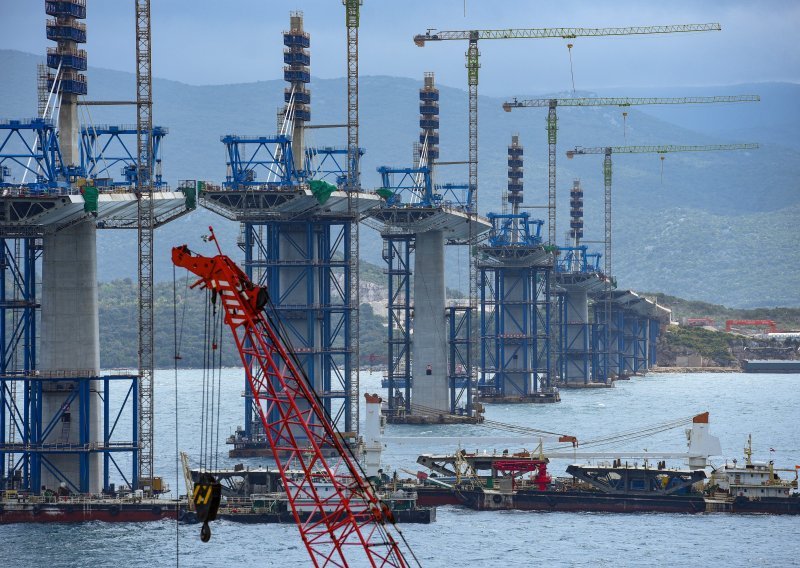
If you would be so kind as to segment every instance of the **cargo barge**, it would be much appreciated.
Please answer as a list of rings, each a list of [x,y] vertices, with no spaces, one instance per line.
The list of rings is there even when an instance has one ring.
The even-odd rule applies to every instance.
[[[288,505],[288,500],[285,493],[277,493],[269,495],[254,495],[248,499],[225,499],[217,512],[216,519],[246,524],[295,524],[294,516]],[[388,506],[396,523],[406,524],[410,523],[423,524],[429,524],[436,521],[436,509],[432,507],[419,507],[417,501],[416,493],[401,491],[391,496],[385,495],[381,497],[382,502]],[[303,510],[302,505],[299,512],[300,522],[318,520],[320,516],[309,510]],[[182,511],[180,518],[181,522],[190,523],[199,522],[195,513],[191,511]]]
[[[48,498],[22,495],[15,492],[8,492],[0,504],[0,524],[23,523],[76,523],[93,521],[114,522],[148,522],[166,519],[175,519],[179,515],[177,502],[164,499],[140,499],[92,498],[84,497]]]
[[[704,471],[635,467],[619,464],[607,466],[570,465],[567,469],[575,481],[560,480],[553,483],[548,475],[538,475],[533,480],[533,484],[517,488],[508,480],[508,486],[497,489],[477,488],[456,492],[461,504],[475,510],[503,510],[507,509],[543,511],[598,512],[631,513],[644,512],[700,513],[705,511],[705,501],[702,493],[694,489],[695,485],[703,482],[707,476]]]
[[[712,471],[705,457],[721,453],[718,440],[708,432],[708,413],[693,417],[692,429],[687,431],[690,446],[685,454],[671,454],[670,458],[687,458],[689,468],[668,468],[665,461],[646,452],[628,462],[619,457],[593,464],[571,464],[565,470],[570,477],[553,479],[548,472],[549,458],[540,451],[532,455],[525,451],[517,453],[469,453],[463,450],[447,455],[422,454],[416,461],[433,473],[418,472],[408,488],[416,487],[419,506],[459,505],[475,510],[509,510],[603,512],[737,513],[800,514],[800,496],[797,492],[799,465],[792,470],[779,470],[771,462],[753,462],[750,439],[745,449],[745,464],[740,466],[736,460]],[[778,471],[794,472],[794,480],[788,481],[779,478]],[[575,452],[568,452],[577,457],[589,457]],[[567,457],[552,452],[554,457]]]
[[[789,374],[800,373],[800,360],[743,360],[742,370],[746,373],[774,373]]]

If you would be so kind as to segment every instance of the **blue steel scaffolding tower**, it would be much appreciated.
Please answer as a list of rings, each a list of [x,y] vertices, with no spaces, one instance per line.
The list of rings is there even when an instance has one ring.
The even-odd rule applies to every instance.
[[[116,142],[125,147],[123,137],[136,135],[136,130],[114,127],[92,128],[93,143],[80,147],[76,97],[87,94],[87,55],[78,45],[86,42],[85,0],[45,1],[47,37],[58,45],[47,50],[47,72],[40,76],[39,88],[49,96],[40,97],[40,117],[0,123],[0,355],[0,489],[12,488],[38,494],[44,487],[86,493],[112,490],[112,479],[132,488],[148,488],[155,480],[140,483],[138,465],[141,442],[138,404],[140,391],[139,374],[131,371],[99,373],[99,339],[91,329],[97,323],[95,228],[137,228],[137,200],[129,173],[135,170],[136,157],[126,151],[117,157],[101,139],[116,129]],[[163,186],[154,201],[154,219],[158,226],[188,211],[189,195],[171,192]],[[108,171],[99,172],[98,164],[121,166],[125,180],[115,181]],[[74,331],[65,340],[63,329]],[[153,137],[161,139],[166,130]]]
[[[62,198],[82,193],[68,181],[76,174],[84,175],[83,169],[63,167],[56,129],[51,120],[39,118],[23,121],[8,121],[0,124],[0,130],[6,133],[0,146],[0,188],[5,192],[3,216],[0,220],[0,418],[0,489],[15,489],[37,493],[41,490],[44,471],[72,492],[86,493],[90,492],[91,456],[98,455],[102,461],[102,490],[109,490],[113,478],[130,487],[137,487],[138,429],[138,374],[122,371],[99,376],[79,370],[43,371],[38,368],[38,344],[41,322],[40,280],[44,233],[66,228],[88,216],[97,216],[98,224],[126,226],[126,217],[133,213],[108,216],[86,201],[65,206]],[[59,456],[73,456],[78,463],[72,474],[55,462]],[[94,406],[102,417],[102,432],[94,432],[89,419]],[[136,159],[130,156],[118,162],[124,171],[129,171]],[[93,163],[103,162],[103,154],[86,154]],[[110,186],[126,184],[109,178]],[[45,392],[50,400],[44,404]]]
[[[487,243],[478,247],[478,258],[480,305],[480,401],[556,402],[560,399],[552,379],[554,362],[551,357],[552,282],[553,254],[542,242],[541,232],[543,221],[530,219],[529,213],[519,211],[522,201],[523,179],[523,148],[519,143],[518,136],[514,136],[508,150],[508,202],[512,208],[512,213],[488,214],[492,225]]]
[[[579,180],[575,180],[570,193],[570,246],[559,247],[555,275],[559,290],[557,296],[559,331],[558,365],[560,386],[576,388],[604,385],[609,385],[604,353],[596,352],[604,343],[605,326],[600,322],[591,322],[589,296],[605,288],[605,278],[600,268],[601,254],[588,252],[588,247],[581,244],[584,226],[583,213],[583,191]]]
[[[378,167],[382,185],[376,192],[384,200],[382,206],[370,212],[373,226],[381,232],[389,293],[387,308],[389,322],[387,344],[388,366],[384,384],[388,390],[389,421],[409,423],[423,423],[432,418],[435,422],[447,415],[459,415],[459,421],[472,420],[472,384],[474,379],[471,357],[467,354],[471,333],[464,323],[472,321],[470,307],[445,308],[444,265],[444,247],[449,244],[462,245],[467,241],[472,223],[477,225],[476,234],[489,229],[484,219],[472,220],[470,188],[468,184],[434,183],[435,164],[439,157],[439,91],[435,86],[433,73],[425,73],[423,86],[419,89],[419,144],[414,144],[413,167]]]
[[[267,286],[275,312],[285,329],[293,350],[333,419],[344,432],[355,433],[358,427],[358,385],[351,328],[356,309],[350,289],[355,286],[354,261],[357,257],[352,238],[352,225],[357,223],[363,210],[377,205],[378,197],[355,190],[350,207],[347,192],[339,190],[326,179],[343,186],[347,181],[348,164],[340,162],[339,157],[348,155],[348,149],[331,147],[305,148],[305,125],[311,118],[309,34],[304,31],[302,13],[296,12],[290,15],[290,29],[283,33],[284,53],[284,79],[289,85],[284,92],[284,120],[275,136],[222,136],[228,159],[226,181],[221,188],[208,188],[201,195],[201,203],[208,208],[243,225],[239,243],[244,253],[244,269],[253,281]],[[251,455],[270,450],[259,422],[255,417],[252,397],[244,391],[244,428],[228,441],[235,445],[230,455]]]

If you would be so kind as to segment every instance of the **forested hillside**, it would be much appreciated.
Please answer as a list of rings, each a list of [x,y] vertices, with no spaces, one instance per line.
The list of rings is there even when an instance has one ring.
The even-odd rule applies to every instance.
[[[565,159],[565,150],[578,146],[759,142],[760,150],[739,152],[668,154],[662,164],[656,154],[614,156],[613,177],[614,272],[621,287],[661,291],[677,296],[743,308],[800,305],[800,247],[796,246],[800,213],[800,150],[795,133],[800,129],[800,85],[785,82],[712,87],[680,87],[654,94],[644,87],[600,92],[621,96],[758,94],[763,102],[718,106],[629,107],[623,129],[622,108],[559,108],[558,157],[558,227],[568,228],[568,192],[574,178],[581,178],[585,194],[586,240],[601,249],[603,176],[600,155]],[[172,184],[180,179],[206,179],[218,182],[225,177],[225,154],[219,135],[273,133],[275,108],[282,104],[284,83],[278,80],[219,86],[193,86],[158,78],[154,82],[154,121],[171,129],[164,142],[164,175]],[[500,104],[512,96],[547,96],[552,94],[531,92],[479,98],[479,206],[482,212],[499,209],[506,182],[506,148],[512,133],[518,133],[525,148],[525,204],[540,205],[546,201],[547,169],[545,114],[541,109],[520,109],[505,114]],[[362,164],[363,187],[374,190],[379,184],[377,165],[410,165],[412,142],[418,138],[418,91],[422,79],[381,76],[361,77],[360,140],[366,151]],[[0,85],[0,117],[25,117],[36,113],[36,55],[0,49],[0,67],[5,73]],[[226,239],[228,253],[235,257],[237,224],[200,210],[158,230],[156,246],[156,279],[170,280],[169,247],[186,242],[194,247],[210,222]],[[467,152],[467,96],[465,90],[441,85],[441,160],[465,160]],[[136,276],[134,232],[102,231],[99,236],[99,278],[103,281]],[[346,105],[344,79],[312,79],[314,123],[343,123]],[[125,100],[134,89],[132,74],[93,68],[88,71],[92,99]],[[464,290],[467,286],[466,253],[454,247],[447,253],[447,286]],[[95,123],[131,123],[135,118],[131,109],[98,107],[91,112]],[[363,228],[361,257],[381,266],[381,243],[375,231]],[[343,144],[342,134],[335,129],[309,131],[310,145]],[[439,181],[463,182],[467,177],[465,165],[441,169]],[[278,53],[270,65],[283,66]]]

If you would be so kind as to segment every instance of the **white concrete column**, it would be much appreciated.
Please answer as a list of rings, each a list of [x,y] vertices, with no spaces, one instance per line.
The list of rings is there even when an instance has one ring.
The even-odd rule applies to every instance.
[[[43,244],[40,370],[44,373],[57,372],[70,376],[75,374],[97,376],[100,368],[97,276],[96,263],[96,230],[94,222],[90,220],[44,237]],[[79,417],[82,409],[76,399],[68,408],[69,420],[62,414],[62,419],[45,439],[45,443],[79,444]],[[43,403],[44,426],[65,404],[75,383],[45,381]],[[90,387],[89,430],[89,442],[102,441],[101,400],[97,392],[98,385],[93,380]],[[52,455],[47,458],[77,484],[79,477],[79,459],[77,455]],[[99,492],[102,488],[102,475],[100,454],[91,454],[89,492]],[[58,480],[46,469],[42,467],[42,484],[51,489],[57,488]]]
[[[588,297],[587,292],[584,288],[576,287],[568,287],[565,298],[566,306],[566,337],[567,353],[563,354],[567,358],[565,382],[583,384],[589,377],[588,335]]]
[[[412,403],[449,412],[449,389],[447,371],[448,335],[445,312],[444,247],[444,238],[442,230],[416,234],[414,270],[414,311],[412,349],[412,362],[413,380]]]
[[[58,119],[58,138],[64,164],[68,166],[75,166],[80,164],[79,127],[77,101],[77,95],[70,93],[63,93]]]

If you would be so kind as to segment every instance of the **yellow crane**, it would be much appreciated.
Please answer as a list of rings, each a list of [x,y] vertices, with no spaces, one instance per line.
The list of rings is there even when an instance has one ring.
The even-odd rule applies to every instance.
[[[514,99],[503,103],[503,109],[508,112],[515,108],[548,108],[547,124],[546,128],[548,137],[548,201],[549,235],[552,245],[556,237],[556,162],[557,120],[556,110],[558,106],[579,107],[614,106],[625,108],[632,106],[651,105],[706,104],[756,102],[760,101],[760,97],[756,95],[735,95],[731,96],[660,97],[642,97],[638,98],[620,97],[562,98],[538,98],[523,100]]]

